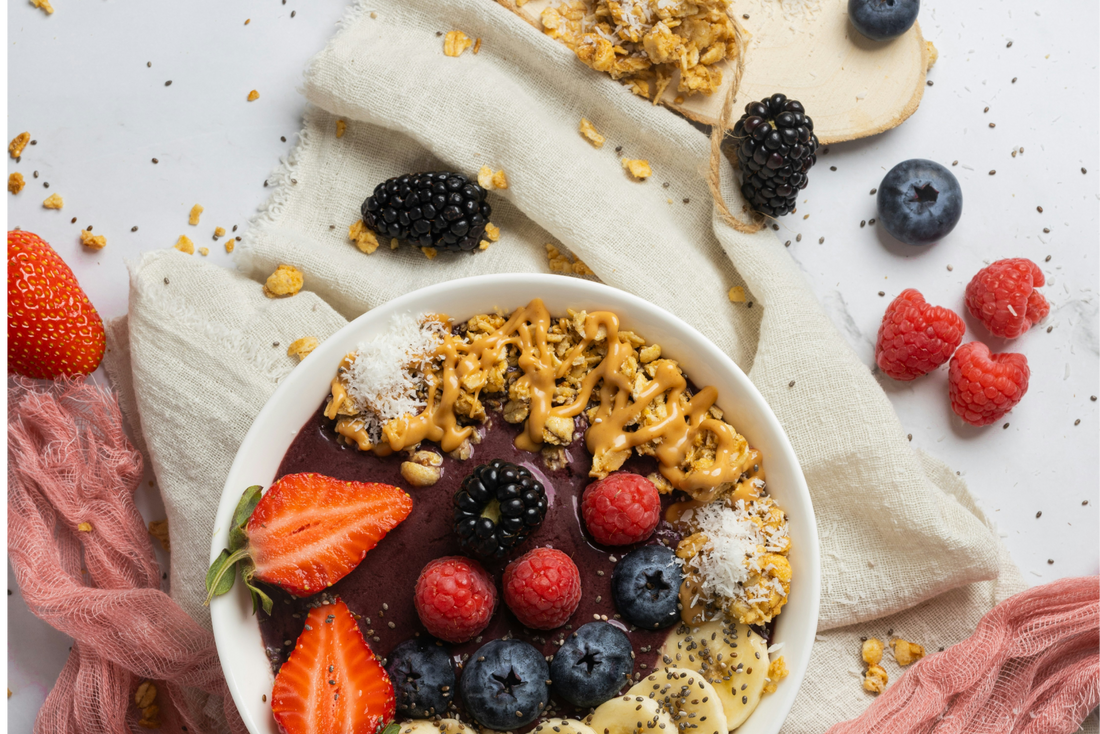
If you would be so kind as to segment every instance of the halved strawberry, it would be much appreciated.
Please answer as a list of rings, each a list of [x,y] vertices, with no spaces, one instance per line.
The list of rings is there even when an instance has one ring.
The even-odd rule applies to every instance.
[[[284,734],[376,734],[383,724],[393,719],[395,712],[394,690],[386,671],[367,644],[357,623],[344,603],[338,600],[333,604],[322,605],[311,610],[293,651],[276,676],[271,699],[274,718]]]
[[[229,547],[223,551],[208,570],[206,581],[208,600],[229,590],[233,582],[232,568],[240,561],[242,577],[253,596],[254,610],[261,605],[270,614],[271,600],[250,582],[255,579],[276,585],[297,596],[309,596],[330,586],[352,571],[386,534],[406,518],[412,509],[412,499],[399,488],[384,484],[343,481],[315,473],[299,473],[285,476],[275,481],[261,499],[261,487],[253,486],[246,490],[234,514]]]

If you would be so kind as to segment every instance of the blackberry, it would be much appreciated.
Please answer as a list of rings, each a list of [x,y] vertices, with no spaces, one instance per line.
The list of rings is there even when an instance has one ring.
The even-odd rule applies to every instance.
[[[491,213],[491,207],[486,201],[486,190],[459,172],[429,172],[396,177],[379,184],[361,206],[363,223],[377,234],[403,240],[422,247],[433,247],[444,250],[469,251],[478,249]]]
[[[748,104],[743,115],[733,129],[742,176],[741,190],[745,198],[756,211],[772,217],[782,216],[794,210],[799,191],[807,186],[807,173],[816,161],[817,139],[813,131],[813,123],[800,102],[788,99],[782,94],[774,94],[770,98]]]
[[[500,558],[518,546],[543,522],[547,509],[547,498],[544,488],[526,468],[499,460],[494,460],[488,464],[478,466],[464,480],[454,496],[454,528],[463,550],[485,557]]]

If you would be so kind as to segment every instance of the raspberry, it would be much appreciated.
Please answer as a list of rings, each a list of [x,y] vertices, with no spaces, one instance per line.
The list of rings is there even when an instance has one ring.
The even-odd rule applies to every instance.
[[[1029,372],[1026,356],[1016,353],[991,354],[987,346],[979,342],[971,342],[959,348],[951,360],[949,370],[949,393],[953,411],[966,422],[975,426],[985,426],[997,421],[1018,404],[1028,390]]]
[[[1028,331],[1030,327],[1048,315],[1050,307],[1044,296],[1035,289],[1045,284],[1044,274],[1035,263],[1025,258],[1016,258],[997,261],[979,271],[967,286],[965,293],[965,303],[970,313],[987,327],[993,335],[1005,338],[1015,338]]]
[[[477,561],[459,556],[437,558],[428,563],[421,572],[415,585],[414,602],[421,621],[429,633],[443,640],[454,643],[464,642],[474,637],[488,625],[494,610],[497,594],[491,577]]]
[[[581,596],[581,581],[577,567],[570,557],[561,551],[550,548],[535,548],[508,565],[504,573],[503,582],[505,603],[524,626],[535,629],[550,630],[564,625],[577,609]]]
[[[660,519],[660,499],[658,491],[652,482],[640,475],[628,473],[620,473],[611,475],[588,486],[583,493],[581,510],[587,529],[599,544],[617,546],[635,544],[646,539],[652,534]]]
[[[880,327],[875,351],[876,361],[882,371],[895,380],[910,381],[929,372],[948,361],[961,342],[965,327],[961,318],[949,309],[928,304],[920,292],[914,289],[905,289],[889,304]]]

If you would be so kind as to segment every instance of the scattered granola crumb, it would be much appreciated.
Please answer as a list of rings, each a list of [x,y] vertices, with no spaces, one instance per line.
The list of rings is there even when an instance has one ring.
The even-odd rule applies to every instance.
[[[209,253],[209,248],[205,247],[201,247],[198,251],[201,256],[207,256]]]
[[[20,193],[25,186],[25,181],[23,175],[17,172],[13,172],[9,177],[8,184],[8,191],[14,195]]]
[[[226,231],[224,227],[219,226],[214,229],[214,237],[220,237],[225,235]]]
[[[201,205],[195,204],[190,211],[188,223],[193,226],[199,225],[200,217],[204,209]]]
[[[492,243],[488,240],[481,240],[479,243],[479,250],[487,250]]]
[[[488,166],[482,166],[478,174],[478,183],[487,190],[507,189],[509,184],[504,170],[499,170],[495,172]]]
[[[319,341],[316,337],[306,336],[293,341],[289,346],[287,352],[287,356],[296,356],[301,361],[305,359],[309,354],[317,348]]]
[[[579,128],[579,132],[597,149],[602,147],[606,138],[598,132],[592,123],[585,118],[581,118]]]
[[[500,235],[500,228],[495,225],[491,222],[490,222],[485,225],[485,232],[487,239],[491,242],[495,242],[499,241]]]
[[[482,40],[479,36],[475,42],[472,53],[477,56],[481,48],[482,44]]]
[[[82,522],[77,525],[77,530],[81,532],[93,532],[93,526],[88,522]]]
[[[894,651],[895,659],[899,666],[904,667],[924,657],[925,653],[924,647],[899,638],[889,642]]]
[[[747,300],[745,295],[744,288],[739,286],[729,288],[728,297],[731,302],[739,303],[744,302]]]
[[[62,209],[64,203],[62,198],[59,194],[55,193],[43,201],[43,208],[59,210]]]
[[[647,160],[641,159],[632,159],[622,158],[621,161],[623,167],[636,179],[643,180],[652,175],[652,170]]]
[[[358,249],[366,254],[371,254],[377,250],[379,246],[379,242],[374,232],[367,228],[362,219],[358,219],[349,227],[348,238],[355,243]]]
[[[162,548],[166,551],[170,552],[170,542],[168,520],[151,521],[148,524],[148,533],[159,541]]]
[[[888,682],[888,676],[885,670],[879,665],[871,665],[868,669],[863,682],[863,688],[867,691],[878,694],[882,693],[885,689]]]
[[[863,642],[861,652],[863,661],[869,665],[876,665],[881,661],[883,653],[884,647],[882,642],[876,638],[869,638]]]
[[[346,131],[347,125],[346,121],[339,119],[336,122],[336,138],[342,138]]]
[[[767,673],[768,682],[763,689],[764,694],[774,693],[777,687],[777,683],[788,676],[789,672],[785,664],[784,656],[780,656],[770,662]]]
[[[553,244],[548,243],[545,245],[547,252],[548,262],[551,272],[564,274],[591,275],[596,274],[584,263],[578,257],[572,261]]]
[[[466,34],[461,31],[454,30],[447,33],[444,42],[444,55],[451,57],[458,57],[474,43]]]
[[[12,139],[9,145],[9,154],[11,158],[18,159],[26,146],[30,140],[30,136],[29,132],[23,132]]]
[[[138,687],[134,695],[135,704],[138,708],[143,709],[152,705],[155,701],[158,692],[154,683],[148,680],[144,680]]]
[[[424,254],[429,260],[433,260],[437,257],[438,253],[437,249],[433,247],[423,247],[419,249],[421,249]]]
[[[106,238],[102,235],[92,235],[91,230],[81,230],[80,235],[82,245],[93,250],[101,250],[106,244]]]
[[[233,253],[235,246],[235,240],[231,239],[225,243],[225,249],[227,253]]]
[[[250,19],[251,18],[245,20],[244,25],[246,25],[250,24]]]
[[[259,98],[259,94],[257,90],[253,89],[248,93],[247,97],[247,101],[251,102]]]
[[[185,235],[181,235],[174,246],[174,248],[187,254],[194,254],[195,249],[192,241]]]
[[[399,245],[399,240],[396,238],[391,238],[390,243],[390,250],[394,250],[398,249]]]
[[[270,298],[285,296],[293,296],[301,290],[304,280],[303,273],[291,265],[280,264],[275,271],[268,277],[263,289],[264,295]]]
[[[42,9],[47,15],[53,14],[54,10],[52,6],[48,0],[31,0],[31,3],[34,7]]]

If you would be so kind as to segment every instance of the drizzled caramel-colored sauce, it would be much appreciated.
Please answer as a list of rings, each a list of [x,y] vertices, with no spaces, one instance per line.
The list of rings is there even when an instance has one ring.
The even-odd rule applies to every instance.
[[[687,398],[687,381],[672,362],[658,362],[653,378],[644,389],[632,397],[632,385],[622,366],[635,350],[619,337],[619,319],[613,312],[597,311],[585,315],[582,340],[559,360],[546,336],[554,322],[541,299],[536,299],[515,311],[497,330],[471,337],[469,342],[447,333],[436,352],[441,368],[438,380],[430,384],[424,411],[392,420],[383,427],[382,444],[372,446],[355,418],[340,418],[336,430],[364,449],[377,453],[399,451],[427,439],[436,442],[445,453],[456,450],[473,432],[473,426],[460,426],[454,408],[462,388],[479,393],[488,380],[490,370],[504,358],[506,348],[516,348],[521,374],[513,388],[529,396],[529,411],[524,429],[516,439],[516,447],[533,452],[541,449],[547,424],[555,418],[573,420],[594,401],[597,407],[586,434],[586,446],[595,458],[630,450],[653,441],[661,474],[676,488],[691,494],[697,501],[708,502],[739,479],[760,457],[731,426],[709,415],[718,395],[716,388],[706,387]],[[556,383],[568,374],[599,336],[606,343],[607,355],[587,373],[571,402],[553,405]],[[682,467],[698,436],[713,433],[716,454],[711,465],[685,471]],[[664,394],[665,417],[647,426],[641,419],[648,406]],[[333,398],[325,414],[333,419],[347,394],[337,379],[333,381]]]

